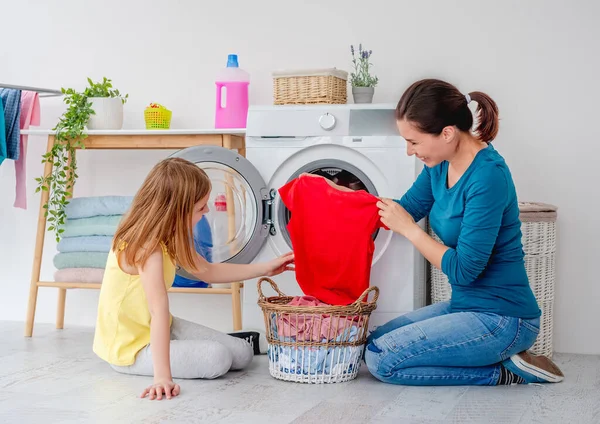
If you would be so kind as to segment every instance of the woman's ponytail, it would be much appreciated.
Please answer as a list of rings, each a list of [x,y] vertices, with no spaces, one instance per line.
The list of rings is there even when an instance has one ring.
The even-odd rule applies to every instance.
[[[488,143],[492,141],[497,135],[499,127],[499,113],[498,108],[493,99],[483,92],[476,91],[469,93],[471,100],[477,102],[478,105],[476,111],[477,126],[473,131],[476,136],[482,141]]]

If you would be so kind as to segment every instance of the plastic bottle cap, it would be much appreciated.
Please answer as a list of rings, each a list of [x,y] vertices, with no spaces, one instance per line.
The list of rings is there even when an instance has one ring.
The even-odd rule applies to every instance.
[[[228,57],[227,67],[235,67],[235,68],[239,67],[238,60],[238,56],[235,54],[229,54]]]
[[[214,205],[216,211],[223,212],[227,211],[227,207],[226,198],[224,194],[218,194],[215,199]]]

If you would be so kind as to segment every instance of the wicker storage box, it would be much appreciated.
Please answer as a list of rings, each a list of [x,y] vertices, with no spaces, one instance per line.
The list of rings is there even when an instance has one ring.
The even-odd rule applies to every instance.
[[[269,370],[272,377],[282,380],[303,383],[338,383],[352,380],[356,378],[361,364],[361,360],[368,333],[369,320],[371,312],[376,309],[376,303],[380,290],[376,287],[370,287],[352,304],[345,306],[303,306],[287,305],[293,298],[282,293],[274,282],[267,278],[261,278],[258,283],[258,304],[263,311],[268,345]],[[277,296],[267,297],[263,294],[261,284],[266,280],[277,293]],[[367,298],[371,291],[375,294],[369,302]]]
[[[275,105],[294,104],[343,104],[347,103],[347,83],[348,73],[344,71],[333,68],[329,69],[300,70],[294,71],[278,71],[273,73],[273,92]]]
[[[522,227],[522,241],[525,254],[525,265],[530,284],[542,313],[540,320],[540,332],[534,345],[530,350],[534,353],[552,357],[553,351],[553,314],[555,282],[556,228],[557,207],[548,204],[523,202],[519,204]],[[432,302],[435,303],[449,300],[451,296],[451,287],[445,274],[434,266],[430,265],[430,278]],[[429,228],[430,234],[435,240],[440,241],[436,234]]]

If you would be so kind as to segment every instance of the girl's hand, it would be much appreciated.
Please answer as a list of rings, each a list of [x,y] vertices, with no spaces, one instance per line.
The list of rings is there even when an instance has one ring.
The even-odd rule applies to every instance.
[[[172,396],[178,396],[180,392],[180,386],[169,379],[155,381],[155,383],[144,390],[141,396],[142,399],[148,396],[150,400],[155,400],[153,399],[161,400],[164,392],[167,399],[171,399]]]
[[[264,275],[268,277],[278,275],[286,271],[293,271],[295,267],[291,266],[294,262],[294,252],[288,252],[287,254],[283,255],[278,258],[268,262],[265,265],[266,269],[265,270]]]
[[[414,230],[418,227],[411,215],[400,205],[391,199],[381,198],[377,205],[380,210],[379,214],[381,218],[381,222],[391,230],[403,236],[407,237],[408,233]]]

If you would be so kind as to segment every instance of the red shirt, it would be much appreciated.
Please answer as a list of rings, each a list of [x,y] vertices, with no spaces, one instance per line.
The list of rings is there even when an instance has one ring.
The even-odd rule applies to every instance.
[[[345,305],[354,302],[369,287],[370,273],[374,247],[373,234],[376,229],[383,226],[379,217],[376,197],[364,191],[344,192],[331,187],[324,178],[306,176],[293,180],[278,190],[282,200],[292,214],[288,228],[295,256],[296,279],[304,294],[313,296],[323,302],[333,305]]]

